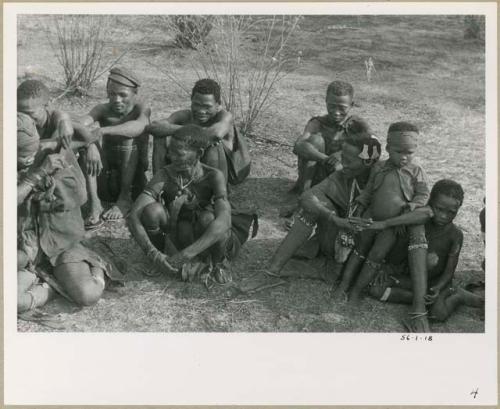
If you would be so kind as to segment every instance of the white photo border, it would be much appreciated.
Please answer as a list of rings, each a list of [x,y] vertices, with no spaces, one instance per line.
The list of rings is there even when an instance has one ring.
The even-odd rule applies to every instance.
[[[4,403],[10,405],[330,405],[496,405],[498,401],[497,376],[497,232],[497,205],[498,201],[497,84],[497,4],[490,3],[147,3],[4,3],[3,163],[4,209]],[[315,334],[233,333],[17,333],[16,312],[15,246],[16,218],[16,200],[14,145],[8,142],[15,133],[15,102],[17,54],[17,14],[89,14],[370,14],[388,15],[395,14],[484,14],[486,19],[486,196],[487,220],[486,271],[487,281],[485,334],[435,334],[432,342],[402,343],[401,334],[319,333]],[[479,389],[478,395],[473,399],[470,392]]]

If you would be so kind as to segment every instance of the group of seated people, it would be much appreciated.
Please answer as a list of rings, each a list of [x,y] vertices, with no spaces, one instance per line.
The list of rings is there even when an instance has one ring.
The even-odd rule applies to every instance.
[[[95,107],[84,117],[73,117],[50,106],[50,92],[40,80],[25,80],[17,89],[18,249],[18,314],[25,319],[41,317],[34,312],[57,294],[85,307],[98,301],[106,286],[119,278],[116,265],[84,244],[85,230],[97,230],[103,223],[126,219],[130,232],[151,263],[148,275],[166,273],[178,275],[182,280],[224,284],[232,280],[229,264],[249,237],[256,235],[257,215],[236,209],[228,200],[228,184],[240,183],[248,174],[249,165],[240,151],[244,145],[231,113],[222,108],[220,86],[212,79],[198,80],[192,89],[190,109],[177,111],[164,120],[150,122],[151,110],[139,98],[140,81],[134,73],[121,66],[110,70],[106,88],[108,101]],[[325,258],[324,280],[334,285],[333,298],[357,305],[365,292],[382,301],[413,304],[407,326],[411,331],[429,332],[427,313],[439,320],[445,320],[458,305],[484,306],[484,288],[454,288],[452,282],[462,245],[463,233],[452,223],[463,201],[464,192],[459,184],[451,180],[440,180],[429,190],[424,170],[413,161],[419,138],[418,128],[410,122],[392,123],[388,130],[386,150],[389,158],[381,161],[382,147],[365,120],[350,114],[353,104],[353,87],[347,83],[335,80],[328,86],[326,98],[327,115],[312,118],[296,142],[294,151],[298,157],[298,179],[293,189],[300,197],[290,230],[263,272],[270,276],[279,276],[288,260],[301,253],[311,258],[322,254]],[[152,179],[148,181],[146,175],[149,165],[149,135],[153,135]],[[106,211],[102,202],[112,203]]]

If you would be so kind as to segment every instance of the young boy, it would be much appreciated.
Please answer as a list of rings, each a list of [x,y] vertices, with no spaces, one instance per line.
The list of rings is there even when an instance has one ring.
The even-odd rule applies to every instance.
[[[169,147],[170,164],[159,170],[133,205],[129,220],[129,227],[138,244],[148,256],[160,272],[176,272],[182,269],[196,274],[196,263],[201,260],[214,267],[209,274],[221,284],[231,279],[224,268],[225,260],[235,256],[242,242],[231,228],[231,207],[227,197],[226,181],[221,171],[199,162],[207,145],[203,129],[195,125],[186,125],[173,133]],[[183,279],[193,279],[191,274]],[[179,253],[176,249],[182,249]]]
[[[377,163],[372,169],[368,183],[366,187],[356,200],[359,206],[356,214],[363,214],[364,218],[377,221],[384,220],[397,216],[404,212],[411,211],[426,204],[429,194],[425,173],[421,167],[413,162],[413,156],[417,148],[418,127],[405,121],[392,124],[389,128],[386,149],[389,155],[388,160]],[[342,281],[333,294],[336,298],[344,296],[347,292],[351,283],[362,265],[361,271],[351,291],[349,299],[354,304],[359,302],[362,291],[372,280],[386,256],[397,240],[397,234],[395,229],[390,228],[378,232],[367,230],[360,232],[357,237],[355,250],[351,255],[345,267]],[[417,229],[412,227],[409,234],[413,234],[412,229]]]
[[[299,194],[325,178],[332,172],[341,168],[340,159],[340,153],[343,141],[347,138],[346,125],[349,120],[349,113],[354,104],[353,100],[354,92],[351,84],[340,81],[334,81],[327,87],[326,99],[327,115],[315,117],[309,120],[302,135],[297,140],[294,147],[294,153],[298,155],[298,178],[292,191]]]
[[[458,262],[463,240],[463,233],[453,222],[463,201],[464,193],[462,187],[457,183],[451,180],[444,179],[439,181],[433,186],[427,206],[418,210],[427,214],[427,221],[425,225],[425,233],[428,245],[427,263],[428,281],[426,300],[430,306],[430,317],[443,322],[460,305],[466,305],[474,307],[484,307],[484,296],[479,295],[461,288],[452,288],[452,282]],[[370,295],[382,301],[398,303],[413,303],[412,283],[404,268],[401,274],[389,264],[401,264],[401,255],[406,253],[403,249],[408,243],[402,240],[400,245],[394,248],[387,260],[388,264],[381,271],[380,275],[370,289]],[[407,214],[391,220],[392,223],[404,224],[406,220],[411,222],[411,215]],[[412,321],[407,321],[407,326],[412,328]]]
[[[86,228],[95,227],[102,223],[101,218],[102,208],[99,198],[114,203],[112,207],[102,214],[102,220],[115,220],[123,218],[129,211],[133,201],[143,189],[147,182],[145,172],[148,168],[148,142],[149,136],[145,129],[150,122],[150,109],[138,100],[138,91],[140,83],[135,74],[123,67],[116,67],[110,70],[106,88],[109,102],[94,107],[87,116],[78,119],[82,125],[88,127],[98,124],[102,135],[102,144],[91,145],[83,155],[83,161],[86,165],[86,179],[89,196],[90,215],[86,221]],[[104,161],[101,165],[100,156]]]
[[[227,182],[228,178],[228,156],[233,152],[235,133],[233,117],[231,113],[223,109],[221,105],[221,92],[219,84],[211,79],[201,79],[195,83],[191,95],[191,108],[174,112],[165,120],[153,122],[147,129],[154,136],[153,159],[153,173],[155,174],[166,165],[169,142],[174,132],[184,126],[190,124],[194,124],[202,127],[202,135],[208,146],[201,159],[202,163],[220,170],[223,174]]]

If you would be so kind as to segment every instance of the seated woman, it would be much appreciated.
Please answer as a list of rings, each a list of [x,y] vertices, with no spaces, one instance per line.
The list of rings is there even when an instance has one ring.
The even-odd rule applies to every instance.
[[[320,246],[320,251],[327,256],[327,270],[325,278],[329,281],[333,281],[344,263],[353,244],[351,232],[356,227],[347,220],[354,212],[355,199],[366,184],[371,168],[381,155],[381,143],[370,134],[357,134],[355,138],[349,138],[342,145],[341,157],[342,169],[329,175],[326,179],[305,192],[300,199],[301,209],[290,231],[282,242],[274,255],[266,272],[270,275],[279,276],[280,272],[289,259],[304,245],[313,232],[316,225]]]
[[[84,238],[83,221],[79,207],[86,201],[85,181],[73,152],[64,140],[48,140],[40,141],[34,122],[28,115],[18,112],[18,177],[17,192],[18,214],[18,314],[41,307],[57,292],[80,305],[87,306],[96,303],[101,296],[105,286],[105,274],[109,274],[111,267],[92,251],[79,242]],[[76,149],[88,143],[72,141],[70,147]],[[40,276],[46,283],[40,283]]]
[[[463,201],[464,193],[462,187],[457,183],[451,180],[444,179],[439,181],[433,186],[427,206],[389,220],[371,223],[368,228],[377,230],[389,226],[408,225],[424,223],[427,246],[426,259],[427,273],[424,279],[427,284],[427,293],[424,297],[425,301],[429,308],[430,318],[440,321],[446,320],[459,305],[466,305],[474,307],[484,307],[484,296],[459,288],[453,287],[452,282],[458,262],[463,240],[463,233],[453,222]],[[381,301],[412,304],[414,302],[415,294],[406,263],[408,242],[399,241],[387,259],[387,263],[369,288],[370,294]],[[416,318],[425,317],[413,314],[411,319],[405,321],[405,325],[409,331],[429,331]]]
[[[199,162],[208,144],[200,126],[190,124],[180,128],[173,133],[169,148],[170,164],[159,169],[135,202],[128,219],[131,232],[139,245],[160,273],[180,273],[184,280],[191,280],[202,275],[207,279],[212,278],[220,284],[231,280],[225,261],[234,257],[247,237],[232,224],[231,207],[227,197],[226,180],[222,171]]]

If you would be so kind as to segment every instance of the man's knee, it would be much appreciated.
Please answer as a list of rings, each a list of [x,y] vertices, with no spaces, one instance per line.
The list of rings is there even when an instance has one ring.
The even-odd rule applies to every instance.
[[[375,244],[369,252],[368,256],[368,260],[369,259],[374,262],[380,263],[384,261],[385,257],[387,256],[387,252],[385,247],[380,247],[376,245]]]
[[[211,212],[202,212],[198,217],[198,222],[200,226],[202,229],[206,229],[214,220],[215,218],[214,214]]]
[[[324,152],[325,150],[325,141],[322,135],[318,133],[319,134],[314,134],[309,138],[308,142],[321,152]]]
[[[101,297],[104,290],[104,279],[100,279],[93,275],[89,274],[82,278],[78,284],[73,286],[70,292],[70,294],[74,302],[82,306],[90,306],[95,304]]]
[[[163,205],[157,202],[154,202],[144,207],[141,216],[141,222],[146,229],[156,229],[163,225],[166,225],[167,221],[167,215],[163,206]]]
[[[204,163],[211,167],[220,168],[220,156],[218,150],[218,146],[209,146],[211,147],[207,148],[205,152],[203,157],[204,161]]]

